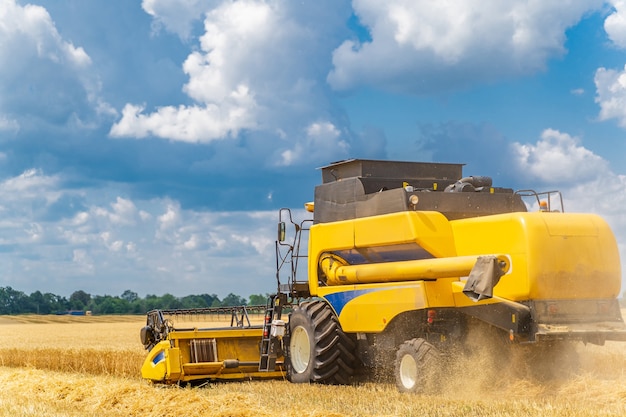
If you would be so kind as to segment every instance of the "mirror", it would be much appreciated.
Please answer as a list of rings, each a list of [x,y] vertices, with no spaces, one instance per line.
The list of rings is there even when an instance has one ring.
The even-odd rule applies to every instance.
[[[286,227],[285,222],[279,222],[278,225],[278,241],[280,242],[284,242],[286,235]]]

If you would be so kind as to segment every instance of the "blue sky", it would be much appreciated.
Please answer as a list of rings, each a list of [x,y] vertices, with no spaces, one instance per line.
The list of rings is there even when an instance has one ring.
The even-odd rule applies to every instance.
[[[303,1],[98,0],[36,1],[0,0],[0,229],[0,283],[28,293],[38,290],[67,296],[79,289],[96,295],[118,295],[127,289],[146,294],[236,293],[243,296],[274,291],[274,226],[280,206],[300,209],[322,177],[316,168],[345,157],[465,163],[465,175],[491,175],[496,185],[514,188],[559,189],[564,193],[566,211],[600,213],[615,231],[623,260],[626,251],[626,2],[621,0],[522,1],[334,0]]]

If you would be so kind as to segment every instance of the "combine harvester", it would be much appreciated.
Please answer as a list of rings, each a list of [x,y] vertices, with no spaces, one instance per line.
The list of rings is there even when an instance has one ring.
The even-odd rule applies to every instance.
[[[560,192],[540,193],[493,187],[490,177],[462,177],[462,164],[400,162],[348,159],[322,168],[322,184],[316,187],[314,203],[305,205],[313,214],[313,220],[293,221],[290,209],[280,209],[276,250],[278,290],[265,307],[263,324],[251,325],[245,306],[225,311],[232,316],[230,327],[176,327],[174,317],[196,317],[218,313],[214,309],[150,311],[140,337],[149,353],[141,369],[144,379],[170,384],[207,380],[285,377],[295,383],[348,384],[357,370],[374,368],[379,364],[392,369],[400,392],[422,392],[445,361],[441,358],[463,349],[470,329],[495,329],[509,344],[556,350],[573,341],[603,345],[606,340],[626,340],[626,331],[617,297],[620,293],[621,273],[617,243],[607,223],[597,215],[564,213]]]

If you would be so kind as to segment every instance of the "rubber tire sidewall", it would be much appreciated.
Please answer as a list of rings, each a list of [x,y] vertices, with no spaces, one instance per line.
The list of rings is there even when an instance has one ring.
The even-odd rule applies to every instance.
[[[436,391],[440,372],[440,360],[441,356],[438,350],[431,344],[420,338],[416,338],[405,342],[399,346],[394,366],[394,374],[398,391],[405,393],[431,393]],[[416,366],[415,383],[412,387],[406,387],[403,383],[401,375],[402,367],[402,359],[409,355],[413,360]]]
[[[297,328],[300,327],[305,331],[309,339],[309,359],[307,367],[303,372],[297,373],[293,367],[291,354],[292,348],[290,339],[289,351],[288,376],[291,383],[308,383],[313,381],[315,354],[315,333],[311,322],[305,310],[298,306],[293,311],[289,320],[290,334],[291,336]]]

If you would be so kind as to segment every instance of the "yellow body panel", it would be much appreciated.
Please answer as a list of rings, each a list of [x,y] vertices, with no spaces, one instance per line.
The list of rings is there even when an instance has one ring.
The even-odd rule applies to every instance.
[[[311,225],[309,237],[309,288],[311,295],[317,295],[318,284],[318,263],[321,255],[325,252],[367,247],[396,245],[410,243],[416,243],[436,257],[451,257],[456,255],[451,226],[445,217],[440,212],[401,212],[390,214],[336,222]],[[388,281],[394,281],[393,276]]]
[[[441,279],[434,281],[415,281],[392,283],[383,283],[320,287],[318,295],[326,299],[335,311],[343,330],[349,332],[377,333],[383,331],[390,322],[400,314],[409,311],[428,308],[453,307],[455,302],[451,289],[451,283],[459,279]]]
[[[167,378],[168,372],[168,363],[165,356],[165,352],[170,350],[170,341],[161,341],[148,353],[141,368],[141,373],[143,378],[155,381],[161,381]]]
[[[512,268],[494,289],[494,295],[514,301],[550,299],[573,299],[614,298],[619,295],[621,280],[620,261],[616,241],[604,219],[592,214],[548,213],[537,212],[533,213],[515,213],[451,221],[457,252],[459,256],[486,253],[496,250],[510,255]]]
[[[452,232],[448,220],[440,212],[430,212],[409,211],[333,223],[332,225],[354,222],[354,240],[352,244],[356,247],[368,247],[415,242],[436,257],[450,257],[455,255]],[[332,248],[334,244],[333,231],[330,236],[317,233],[316,238],[322,238],[325,242],[315,242],[321,244],[328,244],[327,248]]]
[[[568,299],[609,299],[619,296],[621,280],[619,256],[615,239],[606,222],[596,215],[535,212],[519,212],[449,221],[439,212],[402,212],[316,225],[311,226],[309,246],[309,287],[312,295],[325,298],[335,310],[343,329],[348,332],[381,332],[393,318],[406,311],[439,307],[467,307],[478,305],[462,293],[463,283],[462,278],[468,275],[472,264],[478,256],[496,254],[501,259],[506,257],[508,271],[494,288],[494,297],[477,304],[489,304],[508,300],[513,301]],[[394,262],[383,262],[349,265],[328,257],[329,253],[353,249],[352,253],[361,253],[363,248],[399,245],[413,242],[437,258]]]

